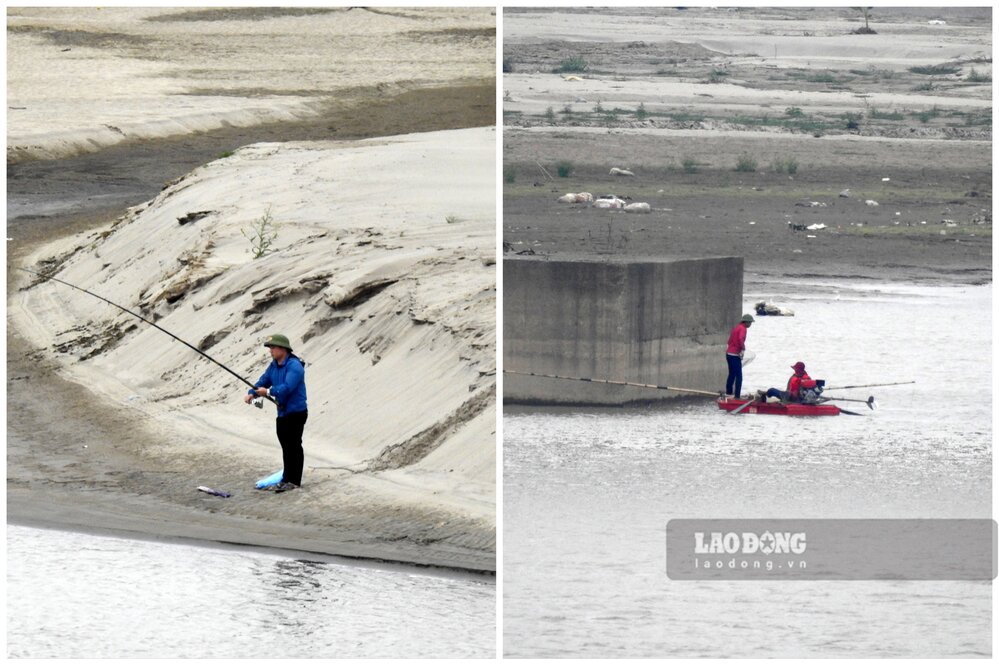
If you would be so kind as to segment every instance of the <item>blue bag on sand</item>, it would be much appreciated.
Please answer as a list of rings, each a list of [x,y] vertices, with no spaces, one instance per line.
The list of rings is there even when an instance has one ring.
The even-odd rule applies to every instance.
[[[259,479],[254,486],[258,489],[266,488],[280,483],[283,477],[283,469],[282,469],[266,477]]]

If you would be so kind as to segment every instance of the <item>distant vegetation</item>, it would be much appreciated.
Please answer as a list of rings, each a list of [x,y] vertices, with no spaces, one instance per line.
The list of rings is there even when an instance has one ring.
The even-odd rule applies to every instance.
[[[927,75],[951,75],[956,74],[960,71],[960,67],[944,64],[939,65],[919,66],[910,67],[909,71],[916,74]]]
[[[585,59],[580,56],[572,56],[561,61],[561,63],[552,71],[555,73],[580,73],[586,71],[589,65]]]
[[[755,172],[758,165],[756,159],[747,154],[743,154],[738,159],[735,167],[735,171],[740,172]]]
[[[557,175],[562,178],[567,178],[571,175],[574,170],[574,165],[570,162],[565,160],[555,163],[555,167]]]

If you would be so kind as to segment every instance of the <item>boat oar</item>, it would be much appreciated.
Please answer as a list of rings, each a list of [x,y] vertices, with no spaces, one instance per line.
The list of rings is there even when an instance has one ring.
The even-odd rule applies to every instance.
[[[754,402],[751,398],[744,403],[744,404],[733,410],[728,412],[730,415],[734,415],[738,414],[745,409]]]
[[[873,396],[869,396],[868,400],[853,399],[833,397],[825,397],[825,400],[830,401],[839,401],[858,402],[866,404],[871,410],[875,410],[877,408],[877,404]]]
[[[608,384],[617,385],[622,385],[690,393],[715,397],[720,397],[722,393],[695,389],[684,388],[672,386],[638,383],[625,381],[566,376],[550,374],[516,371],[504,369],[504,373],[528,376],[540,377]]]
[[[823,390],[829,391],[830,390],[841,390],[861,388],[893,386],[911,384],[917,383],[914,381],[907,381],[903,382],[899,382],[883,384],[855,385],[851,386],[831,387],[827,387]]]

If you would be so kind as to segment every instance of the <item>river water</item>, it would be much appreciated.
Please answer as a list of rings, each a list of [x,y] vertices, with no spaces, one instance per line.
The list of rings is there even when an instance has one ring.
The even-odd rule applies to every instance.
[[[666,521],[678,518],[991,518],[991,286],[916,287],[905,284],[840,283],[798,283],[793,290],[761,283],[747,285],[746,312],[756,301],[774,297],[797,312],[795,317],[757,318],[746,343],[758,356],[745,369],[744,391],[784,385],[795,361],[804,360],[812,377],[826,379],[829,386],[915,380],[913,385],[837,392],[842,396],[878,399],[876,412],[859,403],[843,405],[864,415],[807,419],[723,413],[709,401],[619,409],[504,409],[504,653],[509,656],[651,657],[971,657],[991,655],[992,583],[941,581],[804,581],[792,582],[672,581],[666,578]]]
[[[495,585],[491,580],[412,567],[361,566],[253,550],[215,548],[179,543],[146,541],[7,525],[7,641],[9,657],[191,658],[256,657],[269,659],[355,657],[491,657],[495,655]]]

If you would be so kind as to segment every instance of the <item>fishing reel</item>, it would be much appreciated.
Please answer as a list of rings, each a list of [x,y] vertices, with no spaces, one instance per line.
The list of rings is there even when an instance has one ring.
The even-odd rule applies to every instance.
[[[252,400],[252,404],[256,407],[260,409],[263,409],[263,398],[259,396],[257,396]]]

